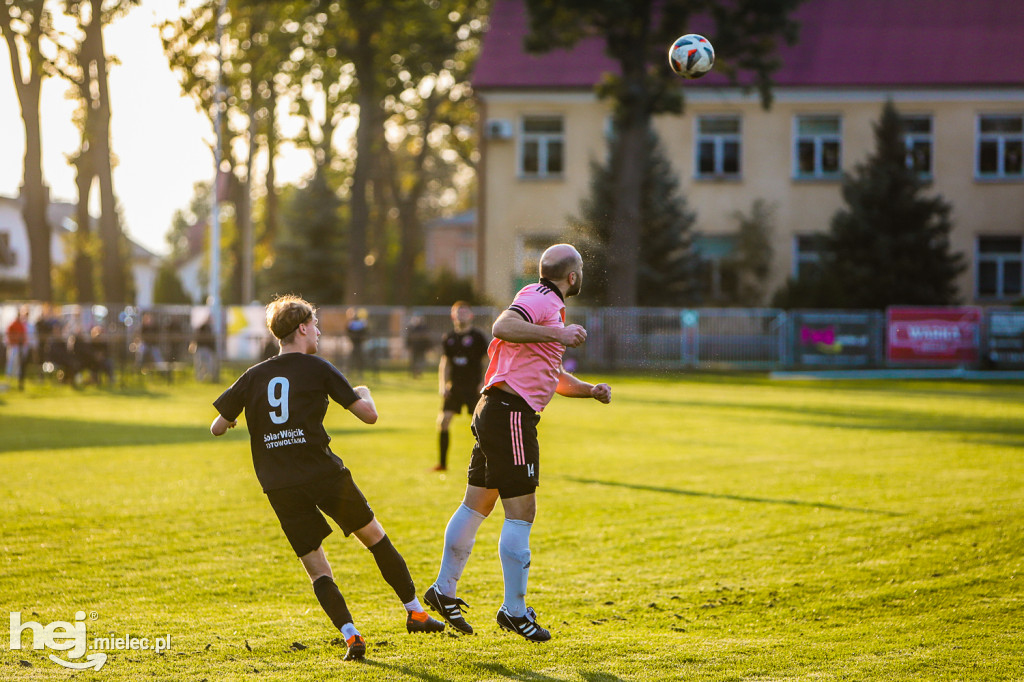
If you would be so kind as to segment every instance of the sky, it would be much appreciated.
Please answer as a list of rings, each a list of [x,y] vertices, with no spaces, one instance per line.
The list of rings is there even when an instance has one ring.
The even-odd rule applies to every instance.
[[[123,212],[125,231],[133,240],[157,254],[168,253],[166,238],[175,210],[188,208],[194,183],[213,179],[212,124],[183,93],[163,54],[156,23],[178,13],[178,0],[142,0],[140,6],[106,28],[104,36],[108,56],[116,56],[121,63],[110,68],[111,142],[117,161],[112,182]],[[53,199],[76,201],[74,173],[66,158],[79,148],[79,133],[72,121],[75,103],[65,98],[69,83],[57,77],[44,80],[41,105],[43,173]],[[24,149],[24,132],[6,44],[0,45],[0,196],[17,197],[22,178]],[[279,159],[277,168],[279,183],[294,182],[304,174],[309,164],[300,152],[291,151]]]

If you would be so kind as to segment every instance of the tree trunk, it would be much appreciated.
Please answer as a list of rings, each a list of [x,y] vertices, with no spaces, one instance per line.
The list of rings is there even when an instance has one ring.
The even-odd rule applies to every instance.
[[[102,265],[103,293],[107,303],[116,304],[128,303],[126,282],[127,274],[124,253],[125,249],[124,238],[119,222],[112,177],[112,154],[110,146],[110,119],[111,115],[105,52],[102,33],[102,0],[91,0],[92,16],[89,24],[86,28],[87,38],[91,43],[91,57],[95,60],[98,97],[98,107],[95,112],[97,136],[94,140],[97,176],[99,180],[101,212],[99,230],[103,246]]]
[[[92,227],[88,209],[89,197],[95,176],[91,149],[87,145],[87,134],[83,132],[83,145],[75,162],[76,168],[76,182],[78,197],[76,208],[76,221],[77,227],[74,241],[75,247],[74,276],[77,303],[88,303],[96,301],[92,254]]]
[[[356,133],[356,158],[351,187],[350,222],[348,240],[348,267],[346,289],[346,301],[352,305],[366,302],[366,270],[367,240],[369,224],[369,187],[373,164],[373,144],[376,127],[376,110],[379,100],[376,90],[377,67],[376,62],[376,51],[373,41],[377,28],[371,18],[367,17],[360,0],[349,3],[357,34],[357,44],[353,59],[358,87],[357,101],[359,108],[358,127]]]
[[[13,77],[18,96],[25,133],[25,150],[21,191],[23,220],[25,224],[29,246],[29,292],[32,299],[52,303],[51,258],[51,229],[46,216],[49,201],[48,190],[44,183],[41,162],[40,90],[43,77],[43,57],[40,51],[41,16],[44,2],[34,2],[31,7],[35,22],[25,40],[30,71],[26,79],[21,68],[22,61],[10,23],[9,9],[4,6],[0,21],[0,27],[8,46]]]
[[[651,123],[652,95],[649,84],[645,56],[651,33],[649,2],[634,4],[633,15],[635,22],[623,28],[617,39],[616,55],[622,70],[621,82],[616,111],[616,141],[619,164],[613,180],[614,204],[608,245],[608,303],[613,306],[631,307],[637,304],[638,283],[639,237],[642,227],[642,191],[646,168],[649,162],[647,141]]]

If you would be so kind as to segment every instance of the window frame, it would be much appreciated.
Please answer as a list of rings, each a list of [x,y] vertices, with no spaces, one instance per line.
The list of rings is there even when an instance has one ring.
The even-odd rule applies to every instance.
[[[935,142],[934,131],[934,116],[930,114],[900,114],[901,127],[908,120],[926,120],[928,124],[928,132],[913,132],[903,129],[902,134],[905,147],[905,159],[908,170],[914,170],[913,146],[916,143],[923,143],[927,145],[929,166],[925,171],[917,170],[916,175],[922,181],[931,181],[934,177]]]
[[[799,181],[838,181],[842,179],[843,139],[843,118],[842,114],[816,113],[794,115],[792,133],[792,179]],[[803,120],[816,120],[830,119],[836,119],[837,129],[836,133],[818,134],[801,134],[800,125]],[[802,141],[811,141],[814,145],[814,162],[815,170],[811,173],[803,173],[800,169],[800,145]],[[824,143],[835,142],[837,150],[836,171],[823,171]]]
[[[974,293],[977,300],[999,301],[1014,300],[1024,297],[1024,236],[1017,234],[980,234],[975,236],[974,281]],[[1008,251],[1000,252],[982,252],[981,243],[983,239],[1017,239],[1019,243],[1017,252]],[[992,293],[982,293],[981,288],[981,278],[982,264],[994,263],[996,267],[996,291]],[[1007,293],[1005,286],[1006,282],[1005,267],[1007,263],[1016,263],[1020,271],[1018,275],[1017,291]]]
[[[525,114],[519,117],[519,141],[517,147],[517,177],[522,180],[538,180],[561,179],[565,178],[566,158],[566,138],[565,125],[566,117],[562,114],[541,114]],[[561,127],[560,132],[539,132],[527,131],[527,121],[533,119],[557,119]],[[529,172],[525,171],[526,147],[532,143],[537,145],[537,172]],[[557,172],[550,171],[550,147],[556,143],[561,144],[561,170]]]
[[[976,118],[975,125],[976,129],[975,156],[975,179],[979,181],[1017,181],[1024,180],[1024,158],[1019,172],[1011,174],[1006,172],[1006,143],[1010,141],[1020,144],[1024,156],[1024,114],[1000,112],[1002,113],[979,113]],[[983,121],[992,119],[1016,119],[1020,122],[1021,130],[1016,132],[1006,133],[1000,133],[982,132],[982,125]],[[982,143],[996,141],[997,153],[997,170],[993,173],[984,173],[981,168],[982,156]]]
[[[742,161],[743,148],[742,139],[743,135],[742,116],[737,114],[709,114],[696,116],[694,132],[694,178],[698,180],[742,180],[743,159]],[[705,121],[736,121],[736,133],[701,133],[701,124]],[[713,160],[714,170],[710,172],[702,172],[701,167],[701,145],[705,142],[711,142],[713,146]],[[725,152],[725,145],[731,142],[736,144],[736,171],[732,172],[724,170]]]
[[[792,251],[791,274],[794,280],[801,281],[801,265],[808,267],[814,267],[820,272],[822,261],[822,252],[820,246],[820,242],[825,235],[821,233],[795,233],[792,237]],[[809,239],[819,242],[819,248],[812,251],[802,251],[800,247],[801,239]],[[811,274],[804,272],[805,276]]]

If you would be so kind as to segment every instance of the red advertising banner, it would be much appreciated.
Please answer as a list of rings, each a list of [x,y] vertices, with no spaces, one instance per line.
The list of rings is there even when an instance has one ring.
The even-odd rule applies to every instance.
[[[930,308],[926,307],[892,307],[887,310],[887,358],[890,362],[905,363],[950,364],[955,365],[977,363],[980,353],[980,331],[982,319],[982,309],[975,307]]]

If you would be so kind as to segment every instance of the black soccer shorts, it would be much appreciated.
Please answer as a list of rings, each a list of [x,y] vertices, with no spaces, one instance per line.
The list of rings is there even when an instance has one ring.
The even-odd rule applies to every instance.
[[[323,514],[333,519],[347,536],[370,523],[374,518],[374,514],[367,501],[354,482],[349,469],[345,468],[336,475],[304,484],[265,492],[278,518],[281,526],[296,555],[301,557],[317,549],[332,531]]]
[[[461,414],[464,405],[467,413],[473,415],[476,406],[480,399],[480,393],[473,388],[466,390],[458,390],[454,388],[443,400],[442,411],[457,414]]]
[[[521,397],[496,389],[488,389],[478,403],[473,415],[472,430],[476,440],[472,453],[468,471],[468,484],[479,487],[497,489],[501,498],[509,498],[533,493],[539,485],[539,446],[537,438],[537,425],[541,417]]]

